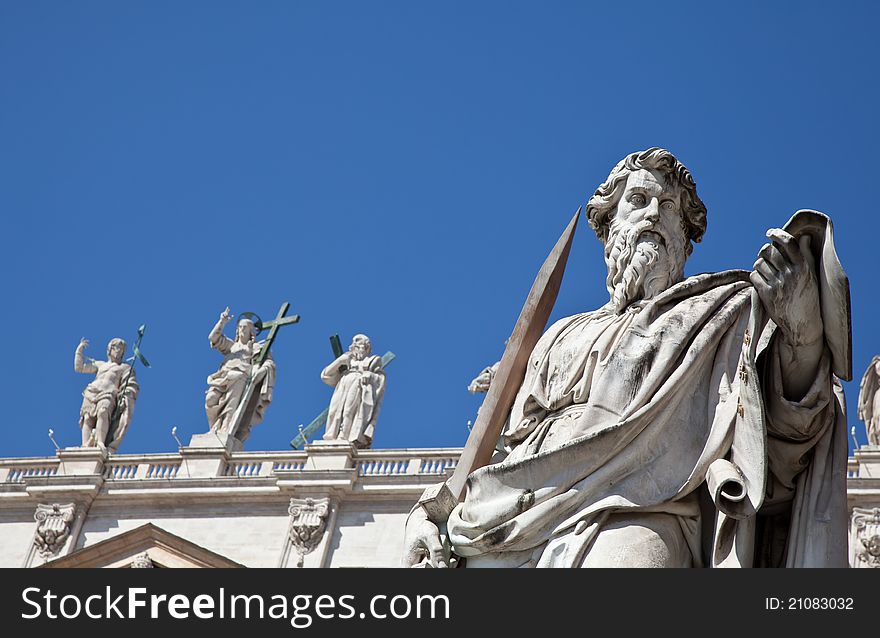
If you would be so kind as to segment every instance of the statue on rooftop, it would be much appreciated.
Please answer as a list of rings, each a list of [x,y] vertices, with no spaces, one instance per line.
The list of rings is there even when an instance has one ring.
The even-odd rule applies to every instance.
[[[82,434],[82,447],[96,447],[113,451],[117,450],[130,424],[139,389],[133,366],[124,361],[126,342],[120,338],[111,339],[107,347],[107,361],[99,361],[88,358],[83,354],[90,343],[83,337],[75,350],[74,363],[74,370],[80,373],[95,374],[95,379],[89,383],[82,393],[83,399],[80,411],[80,426]]]
[[[869,445],[880,446],[880,355],[873,358],[863,376],[860,386],[860,392],[858,402],[858,418],[864,422],[866,427]]]
[[[366,335],[356,334],[353,339],[348,351],[341,354],[321,372],[321,380],[334,388],[327,418],[324,440],[349,440],[358,448],[367,448],[371,446],[380,406],[384,395],[386,379],[381,356],[373,355],[371,341]]]
[[[224,359],[217,371],[208,377],[205,404],[206,413],[211,431],[236,438],[244,442],[253,426],[261,422],[271,401],[275,382],[276,365],[268,352],[262,357],[265,342],[256,342],[257,329],[253,320],[245,316],[238,319],[235,340],[225,337],[223,330],[233,317],[228,306],[222,313],[208,337],[211,347],[223,355]]]

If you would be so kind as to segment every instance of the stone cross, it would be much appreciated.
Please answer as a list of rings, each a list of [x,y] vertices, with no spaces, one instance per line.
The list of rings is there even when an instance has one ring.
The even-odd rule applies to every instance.
[[[255,365],[261,365],[267,357],[270,349],[277,335],[278,329],[283,326],[295,324],[299,322],[300,318],[299,314],[288,317],[285,315],[290,307],[290,302],[284,302],[281,306],[275,319],[264,323],[260,321],[257,327],[258,331],[269,329],[269,333],[267,337]]]

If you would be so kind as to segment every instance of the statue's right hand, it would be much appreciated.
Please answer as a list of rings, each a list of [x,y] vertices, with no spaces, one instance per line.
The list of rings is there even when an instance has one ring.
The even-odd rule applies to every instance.
[[[227,306],[220,316],[220,321],[224,323],[225,324],[229,322],[232,318],[232,314],[230,312],[230,308]]]
[[[420,506],[416,506],[415,510],[410,514],[406,524],[403,556],[401,562],[402,567],[412,567],[426,560],[435,568],[445,568],[449,566],[451,552],[448,543],[442,540],[438,526],[428,519],[425,510]]]
[[[85,338],[81,338],[81,340],[78,346],[77,345],[77,350],[81,351],[85,349],[89,344],[88,340]]]

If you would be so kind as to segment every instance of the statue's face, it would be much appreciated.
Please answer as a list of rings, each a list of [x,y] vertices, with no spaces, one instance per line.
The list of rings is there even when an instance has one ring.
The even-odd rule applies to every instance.
[[[353,355],[356,360],[362,360],[368,355],[369,347],[365,341],[360,340],[352,342],[351,351]]]
[[[667,185],[664,175],[658,172],[641,169],[628,174],[624,189],[611,220],[609,234],[605,249],[605,259],[609,269],[607,284],[615,310],[621,312],[635,301],[652,298],[682,279],[689,241],[683,224],[679,188]]]
[[[679,254],[685,252],[687,239],[683,225],[679,188],[674,186],[670,187],[661,173],[644,169],[640,169],[628,175],[625,189],[617,206],[616,217],[621,224],[634,225],[646,220],[654,220],[652,228],[641,234],[642,239],[656,241],[667,253]]]
[[[254,325],[249,321],[239,321],[237,328],[237,338],[240,343],[246,343],[250,341],[254,334]]]
[[[112,362],[116,363],[120,363],[124,355],[125,350],[125,346],[123,343],[116,341],[118,342],[112,342],[108,347],[108,357]]]

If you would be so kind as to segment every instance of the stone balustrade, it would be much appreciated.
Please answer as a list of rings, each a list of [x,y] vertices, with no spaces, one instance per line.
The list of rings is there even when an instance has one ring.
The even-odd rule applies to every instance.
[[[851,457],[848,459],[847,470],[847,478],[857,478],[859,475],[859,461],[855,458]]]
[[[430,448],[386,450],[358,450],[350,448],[350,465],[360,480],[400,476],[445,476],[454,469],[461,452],[460,448]],[[268,478],[321,469],[321,464],[310,461],[310,454],[325,453],[320,446],[311,446],[305,451],[271,452],[229,452],[219,449],[210,453],[201,451],[199,459],[210,456],[218,459],[216,476],[244,479]],[[141,454],[135,455],[115,454],[102,458],[95,449],[91,452],[98,457],[99,474],[106,482],[149,481],[183,481],[194,477],[187,454],[191,448],[181,448],[180,453]],[[0,484],[16,484],[24,487],[28,479],[52,477],[61,481],[66,476],[90,474],[79,469],[70,472],[65,466],[65,454],[72,450],[61,450],[56,457],[44,457],[0,460]],[[79,456],[87,452],[78,448],[72,448]]]
[[[172,479],[177,477],[182,461],[179,454],[156,454],[154,455],[111,455],[104,464],[103,476],[105,480],[115,481],[156,479]]]
[[[304,450],[239,452],[236,443],[219,437],[194,435],[190,443],[173,452],[149,454],[112,454],[97,448],[66,448],[49,457],[0,460],[0,567],[41,564],[83,551],[124,534],[145,533],[147,524],[179,539],[173,542],[190,543],[246,566],[294,566],[299,565],[289,528],[298,522],[294,505],[312,502],[326,505],[326,528],[317,547],[303,559],[305,566],[386,567],[398,565],[406,519],[424,490],[449,476],[460,456],[461,448],[357,449],[349,441],[319,441],[305,446]],[[57,506],[75,514],[69,525],[69,541],[54,555],[46,557],[33,550],[37,509]]]
[[[59,460],[56,458],[37,457],[37,458],[4,459],[0,460],[0,483],[23,483],[27,477],[38,477],[55,476],[59,470]]]
[[[71,527],[70,553],[113,538],[115,534],[138,529],[148,523],[248,566],[295,565],[283,558],[292,519],[291,504],[309,499],[330,504],[326,533],[321,546],[305,558],[306,566],[359,567],[388,567],[398,563],[406,517],[424,490],[450,476],[461,454],[461,448],[356,449],[346,441],[316,442],[303,450],[239,452],[216,437],[205,437],[203,446],[190,444],[170,453],[142,454],[110,454],[94,448],[68,448],[48,457],[0,459],[0,555],[0,566],[21,566],[32,553],[35,509],[52,505],[74,508],[81,520]],[[880,506],[880,447],[862,446],[847,462],[847,486],[851,541],[860,533],[859,520]],[[862,566],[851,551],[850,565]]]

